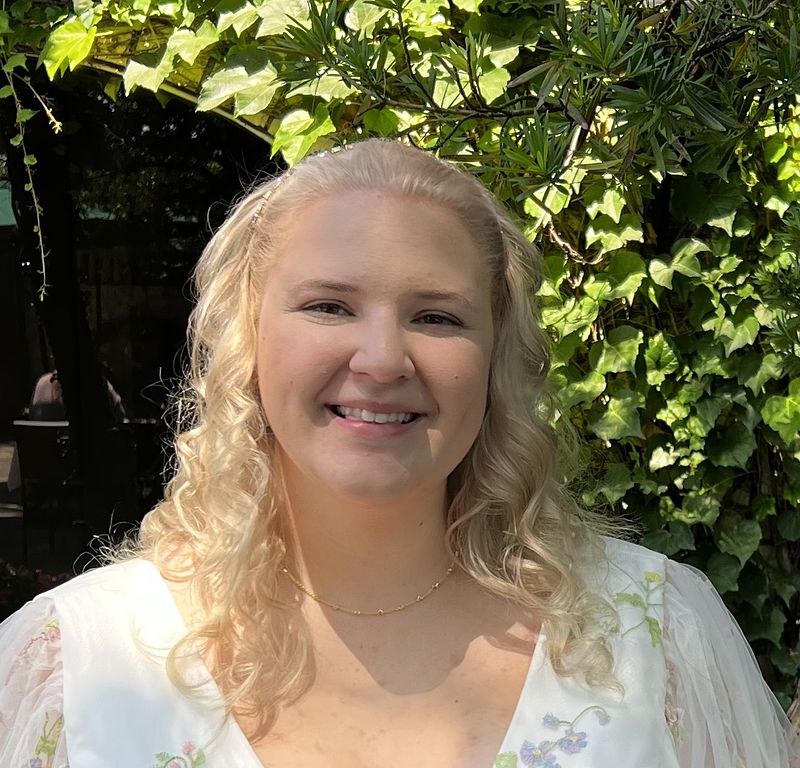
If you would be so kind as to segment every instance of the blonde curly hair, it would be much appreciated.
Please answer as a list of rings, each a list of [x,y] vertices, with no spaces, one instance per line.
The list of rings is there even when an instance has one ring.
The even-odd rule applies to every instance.
[[[185,691],[180,662],[190,650],[212,659],[228,710],[255,723],[254,736],[268,729],[281,704],[301,694],[313,664],[313,643],[293,607],[278,600],[278,575],[287,551],[281,516],[281,494],[269,435],[254,378],[260,296],[281,223],[321,196],[376,189],[444,204],[462,220],[490,264],[495,335],[487,408],[477,439],[448,481],[447,545],[457,565],[485,588],[530,610],[542,623],[553,668],[561,675],[578,675],[590,685],[614,685],[611,653],[598,626],[614,616],[609,606],[583,585],[578,560],[603,557],[597,530],[607,530],[602,520],[580,510],[557,478],[558,441],[551,426],[552,406],[544,384],[549,365],[548,343],[536,320],[535,295],[541,279],[538,253],[489,192],[476,179],[425,152],[392,140],[366,140],[341,151],[310,156],[284,175],[257,187],[239,202],[203,252],[194,274],[198,300],[189,324],[190,367],[181,401],[183,416],[175,442],[176,468],[163,501],[144,518],[137,543],[121,556],[147,556],[168,578],[187,581],[200,612],[171,654],[167,665],[174,682]]]

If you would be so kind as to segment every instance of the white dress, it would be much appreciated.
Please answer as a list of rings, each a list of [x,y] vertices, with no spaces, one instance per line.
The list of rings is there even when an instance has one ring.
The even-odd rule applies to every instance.
[[[547,637],[540,636],[518,704],[494,765],[478,768],[799,768],[800,752],[781,709],[763,681],[750,648],[716,592],[702,574],[635,545],[608,540],[609,567],[588,576],[602,594],[617,607],[621,627],[611,635],[616,674],[625,693],[581,687],[576,680],[556,676],[548,662]],[[165,674],[164,654],[187,631],[168,589],[153,564],[135,560],[89,572],[38,597],[0,626],[0,768],[261,768],[261,764],[235,720],[222,717],[219,691],[201,661],[195,660],[191,670],[201,698],[187,699],[175,690]]]

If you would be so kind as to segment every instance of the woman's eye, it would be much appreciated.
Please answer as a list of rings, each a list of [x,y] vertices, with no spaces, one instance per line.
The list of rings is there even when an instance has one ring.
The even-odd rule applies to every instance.
[[[462,323],[452,316],[436,313],[426,313],[418,317],[418,321],[419,321],[427,325],[446,325],[460,327]]]
[[[327,315],[342,315],[346,314],[345,308],[338,304],[333,302],[320,302],[306,306],[303,310],[310,312]]]

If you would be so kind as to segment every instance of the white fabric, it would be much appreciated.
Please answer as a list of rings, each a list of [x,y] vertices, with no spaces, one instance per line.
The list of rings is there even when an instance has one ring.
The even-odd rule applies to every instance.
[[[5,768],[33,768],[37,746],[47,730],[51,730],[52,744],[49,764],[41,761],[50,768],[68,768],[65,739],[58,720],[63,711],[62,665],[61,660],[59,631],[54,622],[54,607],[52,601],[43,598],[32,603],[0,625],[0,767]]]
[[[697,768],[725,766],[752,768],[794,765],[789,758],[800,755],[797,745],[788,744],[783,735],[789,727],[778,703],[758,673],[757,663],[750,647],[716,591],[700,571],[668,561],[665,594],[665,653],[669,671],[669,698],[675,708],[678,725],[677,741],[680,764]]]
[[[547,638],[540,637],[520,700],[495,765],[499,768],[787,768],[800,767],[800,749],[790,743],[788,723],[761,677],[750,649],[715,591],[701,574],[634,545],[608,541],[609,566],[587,574],[587,581],[619,609],[620,629],[609,637],[624,695],[582,687],[576,680],[557,677],[547,661]],[[177,693],[168,681],[163,664],[164,652],[186,629],[167,588],[152,563],[133,561],[92,571],[34,600],[0,626],[0,768],[135,768],[176,765],[215,768],[261,768],[255,754],[233,719],[220,724],[218,691],[199,660],[193,668],[203,699],[191,702]]]

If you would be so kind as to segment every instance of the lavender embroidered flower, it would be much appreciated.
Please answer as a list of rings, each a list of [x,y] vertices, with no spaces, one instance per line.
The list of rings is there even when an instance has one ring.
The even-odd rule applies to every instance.
[[[560,740],[559,745],[562,751],[568,754],[577,754],[588,745],[586,732],[576,732],[569,728],[566,732],[565,736]]]
[[[571,720],[561,720],[553,712],[549,712],[542,718],[542,725],[550,730],[563,731],[561,736],[554,740],[547,740],[536,743],[530,740],[525,740],[519,750],[518,757],[522,764],[534,768],[562,768],[557,759],[557,750],[566,755],[576,755],[588,747],[588,732],[575,730],[576,723],[593,711],[601,727],[607,725],[611,718],[605,709],[597,705],[592,705],[583,710]],[[517,765],[517,755],[512,752],[500,754],[495,763],[496,768]]]
[[[559,727],[560,723],[559,719],[552,714],[553,713],[548,712],[543,719],[542,722],[545,727],[551,729],[556,729]]]
[[[556,761],[556,756],[551,752],[555,742],[544,741],[536,745],[529,741],[525,741],[520,750],[520,758],[525,765],[537,767],[540,766],[548,768],[562,768]]]

